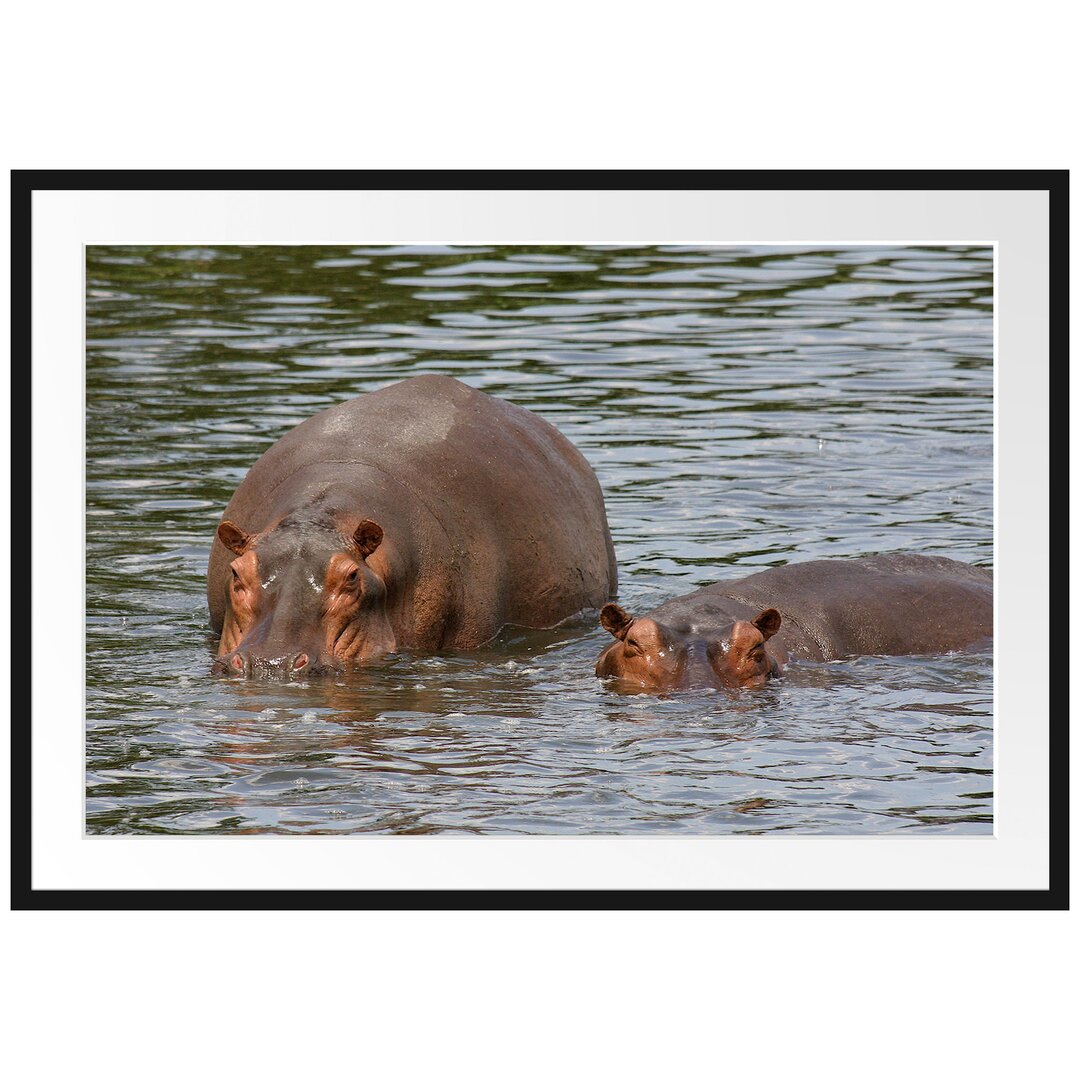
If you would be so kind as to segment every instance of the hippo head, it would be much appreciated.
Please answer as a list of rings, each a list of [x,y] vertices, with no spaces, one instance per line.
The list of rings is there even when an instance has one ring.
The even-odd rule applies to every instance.
[[[784,657],[782,649],[765,644],[780,628],[781,616],[774,608],[765,609],[752,620],[735,620],[727,627],[708,631],[678,630],[648,617],[635,618],[617,604],[609,603],[601,611],[600,622],[617,639],[600,654],[595,669],[597,677],[614,677],[628,689],[656,693],[701,687],[730,689],[761,686],[769,678],[779,673]]]
[[[367,562],[380,546],[384,530],[374,522],[366,519],[344,533],[331,512],[308,512],[292,514],[261,534],[249,534],[227,519],[218,526],[217,537],[233,554],[222,633],[214,673],[230,675],[309,675],[340,671],[344,660],[360,660],[392,652],[397,645],[385,611],[386,590],[381,575]]]

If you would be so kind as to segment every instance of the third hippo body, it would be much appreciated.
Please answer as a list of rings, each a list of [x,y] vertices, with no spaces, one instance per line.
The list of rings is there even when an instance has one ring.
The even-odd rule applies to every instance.
[[[913,555],[880,555],[852,559],[814,560],[769,569],[732,582],[720,582],[665,602],[649,614],[652,618],[682,630],[720,629],[735,619],[750,619],[764,608],[776,608],[782,617],[778,638],[793,657],[821,661],[859,655],[892,655],[940,653],[963,647],[992,634],[993,592],[991,570],[947,558]]]
[[[940,653],[965,648],[993,636],[993,590],[991,570],[944,558],[912,555],[883,555],[849,559],[808,561],[770,569],[735,581],[717,583],[668,601],[638,619],[616,604],[605,605],[600,622],[616,639],[598,657],[596,675],[613,677],[638,689],[655,692],[698,686],[741,687],[759,686],[779,672],[790,657],[821,661],[860,655],[894,655]]]

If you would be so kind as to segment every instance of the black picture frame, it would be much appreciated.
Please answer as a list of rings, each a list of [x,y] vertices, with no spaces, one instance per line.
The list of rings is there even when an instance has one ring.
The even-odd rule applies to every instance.
[[[371,910],[536,910],[646,909],[651,910],[1063,910],[1069,907],[1069,734],[1066,722],[1052,727],[1047,767],[1049,778],[1049,887],[1045,889],[779,890],[446,890],[116,890],[34,889],[33,884],[31,725],[13,722],[15,717],[33,715],[35,688],[30,685],[31,541],[28,527],[11,535],[12,684],[11,767],[11,907],[16,910]],[[16,170],[11,173],[11,394],[12,412],[11,521],[29,521],[31,507],[30,412],[33,356],[31,333],[31,249],[34,192],[53,190],[599,190],[729,191],[924,190],[1046,191],[1050,200],[1050,424],[1068,431],[1069,251],[1069,174],[1067,170],[939,171],[600,171],[140,171]],[[1069,466],[1067,454],[1054,454],[1048,462],[1052,526],[1043,551],[1036,542],[1033,558],[1046,558],[1054,573],[1055,605],[1052,612],[1045,677],[1052,680],[1052,700],[1067,702],[1069,654],[1068,586]]]

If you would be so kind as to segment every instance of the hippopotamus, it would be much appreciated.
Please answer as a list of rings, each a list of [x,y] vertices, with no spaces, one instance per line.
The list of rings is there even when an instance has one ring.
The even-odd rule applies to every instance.
[[[946,558],[912,555],[879,555],[847,559],[815,560],[768,569],[735,581],[717,583],[667,601],[638,619],[613,602],[601,608],[600,623],[617,639],[601,652],[595,668],[597,677],[614,677],[624,689],[656,693],[699,687],[733,689],[759,686],[781,673],[790,658],[824,661],[861,655],[895,655],[941,653],[963,649],[993,636],[993,587],[991,570]]]
[[[397,651],[470,650],[490,640],[506,625],[547,629],[586,609],[594,610],[616,595],[617,569],[600,486],[586,459],[554,426],[533,413],[444,376],[427,373],[342,402],[302,422],[262,454],[236,490],[218,526],[209,559],[207,593],[212,629],[220,635],[215,673],[233,675],[282,673],[309,675],[343,670],[343,661],[368,661]]]

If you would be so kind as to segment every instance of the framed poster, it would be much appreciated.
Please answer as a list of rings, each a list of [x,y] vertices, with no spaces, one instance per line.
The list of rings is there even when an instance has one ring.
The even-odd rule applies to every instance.
[[[1062,173],[25,173],[13,178],[13,356],[14,402],[28,402],[30,457],[16,465],[15,505],[33,524],[14,549],[31,621],[30,705],[13,710],[14,907],[1054,908],[1066,906],[1067,755],[1065,726],[1051,723],[1050,687],[1067,674],[1046,655],[1036,677],[998,658],[1030,654],[1030,612],[1065,613],[1050,601],[1049,447],[1051,374],[1065,379],[1067,327],[1067,176]],[[725,681],[710,658],[735,648],[735,636],[669,605],[712,588],[743,595],[756,574],[762,609],[779,611],[777,641],[801,626],[822,648],[775,661],[758,686]],[[384,391],[400,394],[377,428],[365,406],[292,503],[275,503],[305,459],[244,490],[249,470],[302,423]],[[628,624],[597,612],[617,593],[618,610],[653,634],[676,676],[646,685],[595,664]],[[383,605],[379,632],[367,616],[328,630],[333,558],[346,556]],[[312,505],[331,510],[336,556],[297,542],[272,567],[268,534],[298,513],[310,534]],[[557,476],[520,433],[501,443],[511,415],[583,459],[585,472]],[[229,637],[228,564],[248,556],[254,620]],[[462,443],[454,393],[494,410]],[[609,535],[619,578],[585,586]],[[366,476],[348,508],[339,493],[359,445]],[[857,572],[883,558],[905,598]],[[768,600],[784,568],[826,562],[821,581],[805,570]],[[591,476],[601,499],[591,511],[578,495]],[[848,616],[871,629],[850,640]]]

